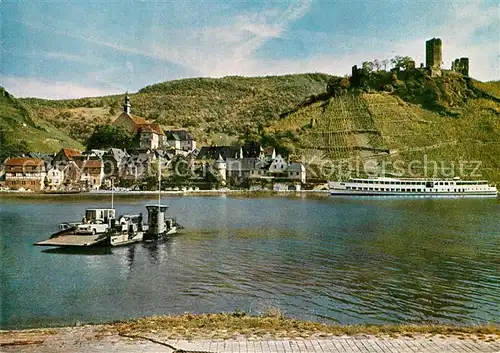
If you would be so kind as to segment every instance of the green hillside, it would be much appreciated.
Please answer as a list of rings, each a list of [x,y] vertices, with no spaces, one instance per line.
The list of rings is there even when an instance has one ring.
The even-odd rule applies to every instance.
[[[38,119],[31,109],[0,87],[0,130],[1,134],[0,147],[0,154],[3,155],[12,152],[32,151],[43,152],[52,152],[56,151],[62,147],[82,148],[81,144],[70,138],[58,129],[53,126],[42,119]]]
[[[499,99],[500,99],[500,81],[491,81],[487,82],[473,81],[474,86],[486,93],[490,94],[490,95]]]
[[[250,77],[198,78],[170,81],[145,87],[135,94],[130,94],[132,105],[132,113],[160,123],[165,126],[190,128],[196,138],[203,143],[230,143],[248,133],[257,133],[260,126],[270,121],[278,119],[280,114],[295,107],[309,95],[323,92],[331,76],[324,74],[299,74],[282,76]],[[50,122],[71,136],[83,142],[90,134],[96,124],[110,122],[121,113],[124,95],[66,100],[21,99],[31,107],[37,116]]]
[[[371,172],[410,176],[447,177],[454,176],[486,178],[500,183],[500,102],[490,95],[500,88],[500,83],[487,83],[488,92],[480,91],[485,84],[473,82],[473,87],[461,77],[453,75],[436,78],[425,78],[423,82],[413,79],[405,81],[396,80],[390,93],[368,87],[362,90],[347,90],[341,94],[326,97],[299,109],[267,127],[265,137],[293,154],[295,158],[304,158],[314,164],[325,173],[337,177],[345,177],[349,172],[361,174]],[[327,160],[335,168],[328,168]]]

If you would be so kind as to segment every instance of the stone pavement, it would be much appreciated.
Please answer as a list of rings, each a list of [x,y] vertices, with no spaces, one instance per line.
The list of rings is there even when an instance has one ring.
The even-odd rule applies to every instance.
[[[71,353],[75,352],[90,353],[99,352],[108,353],[119,353],[190,352],[241,353],[324,353],[332,352],[341,353],[362,353],[382,352],[392,353],[396,352],[409,353],[446,353],[444,352],[459,353],[483,352],[500,353],[500,340],[489,342],[456,337],[448,337],[444,338],[432,337],[403,338],[347,337],[348,336],[316,339],[255,340],[196,340],[192,341],[184,340],[173,340],[153,342],[145,339],[108,336],[98,340],[88,340],[61,341],[49,340],[37,343],[18,345],[10,345],[4,342],[0,347],[0,352],[47,353]]]

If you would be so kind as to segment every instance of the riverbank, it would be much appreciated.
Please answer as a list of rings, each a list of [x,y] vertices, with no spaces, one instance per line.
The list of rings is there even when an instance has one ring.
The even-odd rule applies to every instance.
[[[464,345],[464,351],[495,352],[500,348],[500,325],[459,326],[431,325],[357,325],[351,326],[331,325],[302,321],[283,317],[280,313],[271,311],[260,316],[248,316],[243,313],[166,316],[150,317],[99,325],[88,325],[76,327],[4,331],[0,332],[0,347],[7,352],[76,351],[94,352],[101,351],[137,351],[158,352],[193,351],[197,350],[217,352],[251,351],[272,352],[328,352],[339,346],[345,348],[340,352],[380,352],[380,348],[384,351],[412,351],[410,347],[415,346],[420,352],[435,351],[447,351],[446,347],[456,349]]]
[[[161,197],[176,196],[224,196],[247,197],[281,196],[292,197],[326,197],[330,195],[329,190],[310,190],[294,191],[250,190],[202,190],[170,191],[161,191]],[[54,193],[32,192],[0,191],[0,198],[23,199],[64,198],[92,198],[96,199],[103,198],[109,198],[111,195],[111,191],[103,190],[98,191],[77,193]],[[158,196],[158,191],[114,191],[113,196],[119,198],[149,198]]]

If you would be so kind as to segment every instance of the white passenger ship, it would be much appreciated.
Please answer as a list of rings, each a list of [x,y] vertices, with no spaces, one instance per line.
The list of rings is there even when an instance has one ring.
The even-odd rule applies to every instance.
[[[466,196],[497,196],[498,192],[496,187],[484,180],[472,181],[461,180],[460,178],[446,179],[408,179],[386,178],[376,177],[378,178],[352,178],[346,181],[336,182],[329,182],[329,186],[331,195],[362,195],[385,196]]]

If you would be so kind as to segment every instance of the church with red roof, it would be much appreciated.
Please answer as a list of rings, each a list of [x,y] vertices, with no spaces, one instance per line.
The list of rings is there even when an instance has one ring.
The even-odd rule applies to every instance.
[[[139,134],[140,138],[140,148],[151,149],[155,150],[161,148],[165,142],[165,134],[160,125],[156,123],[152,123],[141,117],[131,114],[131,108],[130,97],[126,94],[122,113],[117,118],[112,124],[116,126],[122,126],[129,135],[134,136]]]

